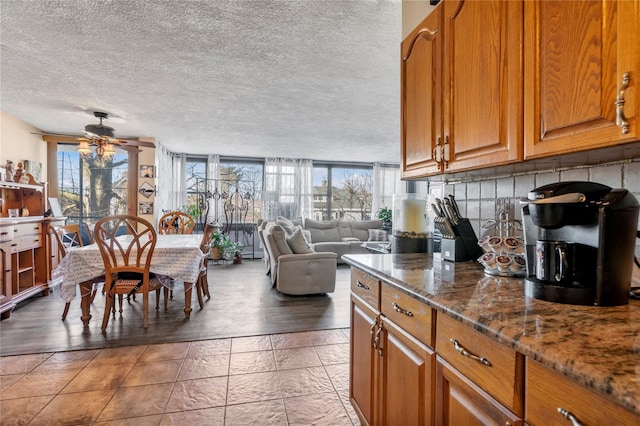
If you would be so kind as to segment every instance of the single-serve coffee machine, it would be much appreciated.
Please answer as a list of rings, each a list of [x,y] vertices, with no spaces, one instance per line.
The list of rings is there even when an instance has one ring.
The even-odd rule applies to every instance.
[[[598,183],[574,181],[550,184],[533,189],[522,202],[526,263],[525,294],[530,297],[559,303],[608,306],[628,304],[637,230],[639,205],[635,197],[625,189],[614,189]]]

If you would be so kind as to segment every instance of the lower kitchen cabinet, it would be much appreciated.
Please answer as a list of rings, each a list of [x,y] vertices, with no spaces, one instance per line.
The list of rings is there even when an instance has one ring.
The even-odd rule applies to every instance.
[[[565,425],[569,424],[578,425],[640,425],[640,418],[628,410],[585,388],[573,382],[535,361],[527,359],[526,366],[526,421],[528,425],[537,426]]]
[[[433,397],[435,366],[435,353],[425,345],[391,322],[382,317],[380,324],[382,330],[380,347],[378,353],[380,364],[380,417],[382,421],[378,424],[393,425],[426,425],[433,424]]]
[[[377,369],[377,353],[373,346],[375,330],[379,313],[373,310],[373,308],[357,297],[351,296],[351,326],[350,377],[350,399],[353,407],[364,425],[370,425],[375,424],[374,401],[374,385],[375,379],[374,374]]]
[[[436,425],[463,425],[467,426],[498,425],[509,425],[514,426],[523,424],[522,419],[518,417],[499,403],[487,393],[441,358],[438,356],[436,371]]]

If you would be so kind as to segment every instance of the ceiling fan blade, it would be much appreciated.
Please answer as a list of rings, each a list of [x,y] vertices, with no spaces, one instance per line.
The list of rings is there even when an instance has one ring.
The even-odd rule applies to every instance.
[[[56,137],[56,136],[60,137],[71,138],[86,139],[84,136],[80,135],[65,134],[57,133],[36,132],[30,132],[30,134],[42,136],[51,136]]]
[[[152,148],[156,148],[155,144],[151,142],[143,141],[137,140],[139,139],[123,138],[116,138],[116,139],[120,144],[133,146],[142,147]]]

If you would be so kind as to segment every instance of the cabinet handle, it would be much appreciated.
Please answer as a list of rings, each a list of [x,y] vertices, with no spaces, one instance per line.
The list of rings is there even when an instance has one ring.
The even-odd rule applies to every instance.
[[[442,161],[442,151],[441,138],[437,136],[436,145],[432,152],[432,156],[434,160],[439,165]]]
[[[469,358],[473,359],[487,366],[492,366],[491,362],[487,359],[483,357],[480,357],[472,353],[465,348],[461,345],[459,343],[456,339],[452,338],[450,340],[454,346],[457,351],[462,355]]]
[[[10,247],[15,247],[19,244],[16,243],[14,243],[10,245],[12,246]]]
[[[3,231],[0,235],[8,235],[8,233],[6,230],[4,233]]]
[[[448,164],[450,159],[449,135],[445,135],[445,143],[442,147],[443,155],[442,153],[443,160],[445,167],[445,169],[448,168]]]
[[[394,302],[392,305],[393,308],[396,312],[404,314],[410,317],[412,317],[414,316],[412,312],[407,310],[402,309],[398,304]]]
[[[572,424],[572,426],[583,426],[583,425],[570,411],[558,406],[557,410],[565,419],[569,420]]]
[[[617,115],[616,120],[616,125],[621,127],[621,134],[627,134],[629,129],[629,124],[628,120],[625,116],[624,111],[624,106],[625,102],[624,95],[625,90],[628,88],[630,81],[630,75],[628,72],[623,74],[622,83],[621,87],[619,91],[615,102]]]
[[[370,290],[370,288],[366,285],[362,283],[359,280],[356,285],[357,287],[362,288],[366,290]]]
[[[383,328],[381,324],[376,333],[375,335],[374,348],[378,350],[379,357],[380,356],[382,356],[383,352],[383,350],[380,344],[380,332],[381,334]]]

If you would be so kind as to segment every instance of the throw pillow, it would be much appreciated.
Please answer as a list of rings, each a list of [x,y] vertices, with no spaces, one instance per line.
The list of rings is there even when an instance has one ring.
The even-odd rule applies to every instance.
[[[291,249],[286,241],[286,233],[282,227],[278,225],[273,225],[270,230],[270,233],[272,237],[276,247],[275,247],[278,251],[280,255],[287,254],[291,254],[293,253]]]
[[[368,229],[369,236],[368,241],[388,241],[388,234],[386,230],[372,229]]]
[[[277,224],[281,226],[285,231],[287,235],[292,235],[295,229],[295,224],[290,220],[286,218],[281,216],[277,216],[276,220],[275,220]]]
[[[309,245],[304,238],[301,228],[297,228],[291,236],[286,239],[287,242],[294,254],[299,254],[312,253],[316,252]]]

